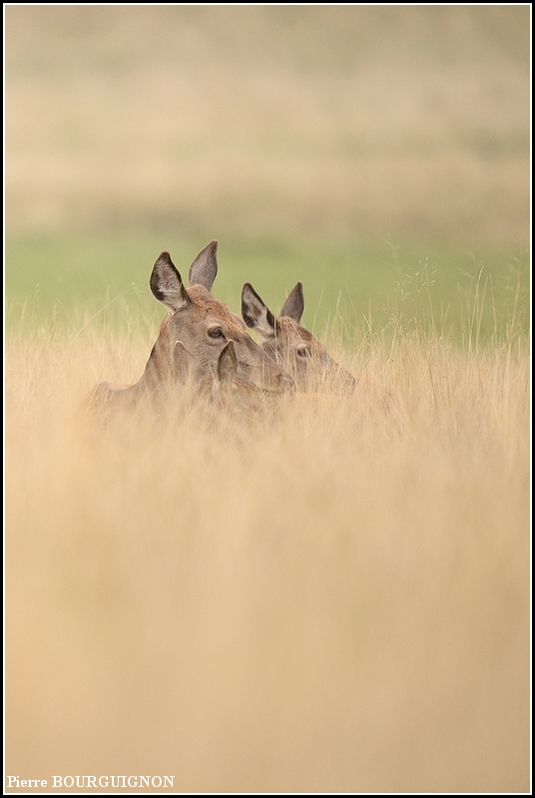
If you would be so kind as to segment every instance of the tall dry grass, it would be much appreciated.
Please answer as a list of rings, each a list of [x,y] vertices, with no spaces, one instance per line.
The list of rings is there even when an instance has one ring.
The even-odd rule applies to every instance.
[[[506,347],[458,352],[438,338],[404,335],[386,347],[375,339],[351,354],[331,340],[334,353],[354,373],[366,378],[355,396],[320,400],[304,396],[282,403],[277,420],[246,428],[233,421],[208,429],[193,411],[160,424],[142,416],[95,434],[82,425],[75,409],[85,391],[101,378],[129,382],[140,377],[151,342],[86,330],[69,342],[45,333],[31,341],[13,338],[7,349],[6,462],[7,575],[6,773],[51,781],[52,775],[174,775],[175,791],[370,791],[509,792],[530,790],[529,492],[529,362],[522,349]],[[388,406],[378,400],[377,385],[390,393]]]

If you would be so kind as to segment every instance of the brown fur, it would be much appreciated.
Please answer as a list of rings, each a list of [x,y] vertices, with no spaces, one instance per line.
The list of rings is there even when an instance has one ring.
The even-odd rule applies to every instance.
[[[330,356],[325,345],[299,323],[304,307],[302,287],[299,282],[289,296],[285,303],[280,316],[276,319],[250,284],[245,284],[242,294],[242,314],[247,325],[257,331],[261,338],[263,348],[278,364],[292,375],[299,391],[326,390],[336,392],[351,390],[356,386],[356,379]]]
[[[118,404],[129,405],[148,398],[150,402],[161,404],[164,393],[168,399],[168,391],[183,381],[183,369],[176,369],[176,347],[180,344],[192,359],[213,377],[216,373],[221,355],[231,342],[235,363],[235,381],[243,385],[247,384],[255,391],[281,392],[293,387],[293,381],[267,353],[248,335],[245,324],[223,303],[213,297],[210,291],[217,272],[217,242],[213,241],[196,256],[189,270],[191,285],[186,289],[168,253],[162,253],[155,263],[150,280],[151,289],[156,298],[166,306],[169,313],[160,326],[158,336],[142,376],[135,385],[127,386],[100,383],[89,394],[87,400],[90,407],[95,405],[107,411]],[[197,369],[191,368],[194,375]]]

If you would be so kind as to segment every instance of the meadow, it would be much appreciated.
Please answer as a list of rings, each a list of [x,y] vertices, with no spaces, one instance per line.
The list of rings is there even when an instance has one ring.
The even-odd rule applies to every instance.
[[[246,426],[232,418],[213,429],[191,407],[164,425],[139,414],[101,435],[86,427],[76,411],[90,374],[136,380],[149,350],[124,335],[87,328],[71,342],[40,337],[8,350],[6,391],[7,772],[30,778],[77,774],[173,774],[177,792],[278,791],[524,791],[529,789],[530,725],[529,359],[524,347],[474,348],[469,357],[437,338],[402,335],[385,347],[378,338],[350,352],[331,334],[331,352],[356,375],[375,382],[346,397],[287,397],[275,418]],[[390,392],[389,404],[377,400],[376,385]]]
[[[90,7],[8,7],[6,14],[5,526],[6,580],[6,775],[49,781],[67,775],[171,775],[175,792],[528,792],[530,788],[530,527],[529,40],[527,7],[278,7]],[[101,380],[133,384],[141,375],[165,311],[149,292],[149,274],[160,251],[168,250],[184,278],[197,251],[217,237],[220,271],[212,292],[239,315],[242,283],[250,281],[275,314],[298,279],[305,285],[304,325],[326,342],[333,357],[357,377],[357,390],[348,396],[287,394],[270,413],[247,420],[225,413],[209,418],[180,391],[171,417],[157,419],[142,410],[100,430],[79,409],[87,390]]]

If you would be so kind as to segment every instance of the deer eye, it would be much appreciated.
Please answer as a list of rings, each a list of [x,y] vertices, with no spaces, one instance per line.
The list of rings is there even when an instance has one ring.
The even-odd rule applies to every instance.
[[[299,347],[297,350],[297,355],[300,357],[306,357],[310,354],[308,348],[304,347]]]
[[[225,337],[223,331],[218,327],[215,327],[208,329],[208,336],[213,339],[224,339]]]

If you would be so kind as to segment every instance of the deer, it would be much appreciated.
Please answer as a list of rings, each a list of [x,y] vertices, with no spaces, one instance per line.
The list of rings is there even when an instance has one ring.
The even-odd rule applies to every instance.
[[[258,333],[264,350],[269,355],[294,378],[297,390],[302,392],[324,390],[341,393],[354,390],[357,382],[354,376],[336,362],[329,354],[324,344],[300,324],[304,308],[304,298],[302,282],[298,282],[287,297],[279,316],[276,318],[249,282],[244,284],[242,292],[242,316],[247,326]]]
[[[263,422],[272,417],[283,394],[271,391],[264,391],[237,377],[238,364],[233,341],[228,341],[220,353],[214,374],[204,366],[178,341],[174,346],[172,379],[165,384],[160,385],[157,392],[149,393],[141,381],[132,386],[101,383],[90,392],[80,409],[83,418],[108,423],[119,414],[138,410],[155,412],[155,416],[171,418],[173,413],[183,414],[195,410],[200,410],[208,421],[215,423],[222,419],[221,410],[226,418],[234,419],[241,424]]]
[[[169,390],[174,391],[187,374],[200,383],[209,376],[216,377],[219,369],[224,371],[227,358],[232,362],[232,380],[219,380],[237,383],[244,392],[246,385],[252,392],[280,394],[294,389],[294,380],[249,336],[245,323],[222,302],[212,296],[211,290],[218,271],[217,253],[218,242],[213,240],[200,251],[189,267],[189,288],[185,287],[181,276],[171,259],[169,252],[162,252],[155,262],[149,282],[152,293],[167,309],[168,314],[161,324],[158,335],[140,380],[133,385],[120,385],[103,382],[94,387],[87,398],[89,406],[107,409],[119,403],[123,405],[135,405],[148,398],[150,402],[160,404],[169,397]],[[226,355],[220,361],[226,347]]]
[[[209,406],[229,410],[236,416],[244,415],[249,416],[254,415],[265,407],[266,398],[278,398],[281,394],[277,392],[265,391],[238,377],[238,362],[233,341],[231,339],[224,347],[219,356],[215,373],[208,370],[188,351],[180,341],[176,343],[174,350],[174,378],[181,386],[191,382],[195,397],[205,400]]]

